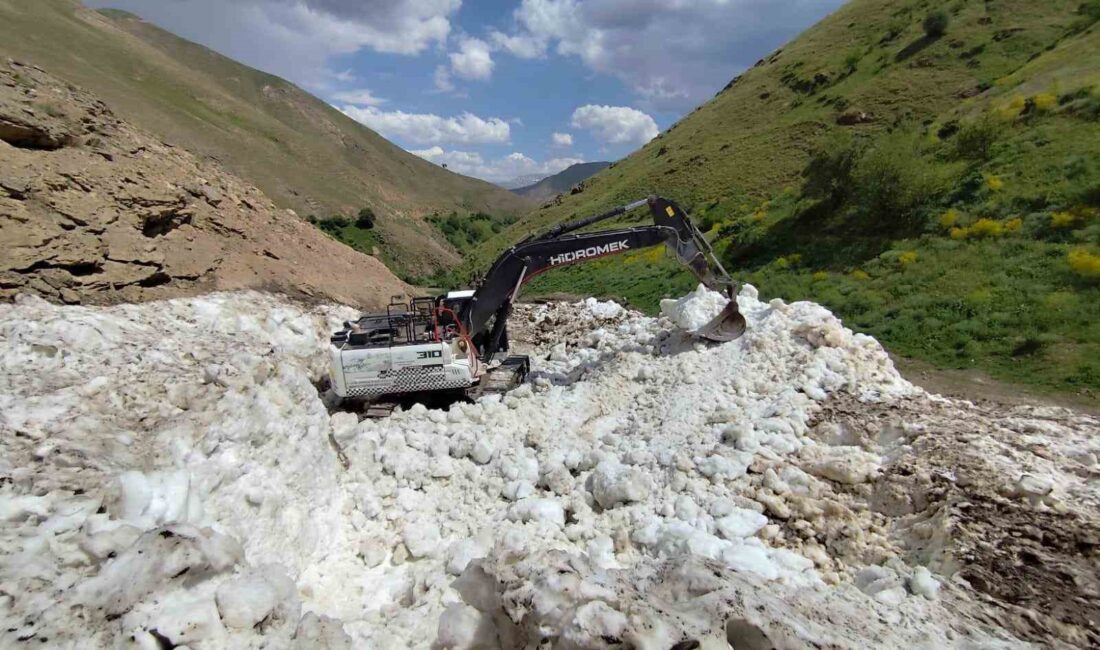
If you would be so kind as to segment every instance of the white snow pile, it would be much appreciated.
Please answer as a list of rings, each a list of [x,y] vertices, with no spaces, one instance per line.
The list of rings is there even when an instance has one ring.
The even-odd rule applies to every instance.
[[[680,329],[694,333],[710,322],[715,317],[719,314],[729,301],[726,297],[717,292],[708,290],[704,285],[700,284],[694,291],[678,299],[667,299],[660,302],[661,313],[668,318]]]
[[[351,310],[299,307],[275,297],[246,292],[109,308],[61,307],[28,297],[0,308],[0,646],[23,641],[74,647],[442,647],[670,647],[871,646],[997,646],[1000,636],[951,611],[935,576],[881,553],[876,534],[849,525],[857,517],[835,499],[833,484],[864,490],[879,470],[881,456],[857,446],[823,444],[808,436],[808,422],[823,402],[840,393],[871,402],[915,395],[874,339],[848,331],[826,309],[810,303],[760,302],[751,286],[737,298],[750,330],[736,341],[715,346],[686,334],[721,310],[725,299],[703,289],[663,307],[666,318],[649,318],[600,301],[521,308],[533,328],[569,313],[576,339],[536,347],[531,381],[510,393],[437,411],[417,406],[386,419],[358,421],[351,413],[328,413],[313,383],[324,377],[327,335]],[[858,566],[832,559],[817,541],[843,527]],[[780,523],[806,533],[784,536]]]

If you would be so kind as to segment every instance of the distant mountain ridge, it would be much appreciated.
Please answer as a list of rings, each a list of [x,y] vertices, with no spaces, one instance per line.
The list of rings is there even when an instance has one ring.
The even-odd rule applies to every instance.
[[[547,177],[545,174],[526,174],[496,184],[507,190],[516,190],[537,183]]]
[[[544,201],[562,193],[568,192],[572,187],[608,167],[612,163],[605,161],[579,163],[572,165],[560,172],[528,185],[512,189],[515,194],[539,201]]]
[[[127,12],[115,10],[91,11],[74,0],[0,0],[0,55],[42,66],[64,80],[98,94],[125,120],[203,158],[213,160],[260,189],[282,208],[291,208],[301,216],[353,215],[367,206],[378,216],[377,230],[387,257],[397,261],[408,273],[421,274],[458,263],[460,256],[425,219],[433,214],[453,212],[519,216],[530,209],[531,202],[489,183],[453,173],[407,152],[288,81],[241,64],[200,45],[180,38]]]

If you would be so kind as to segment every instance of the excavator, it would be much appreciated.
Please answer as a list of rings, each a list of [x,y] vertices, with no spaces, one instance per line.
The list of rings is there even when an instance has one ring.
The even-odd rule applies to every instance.
[[[365,314],[330,337],[331,389],[341,401],[380,402],[398,395],[459,391],[469,400],[486,394],[505,392],[523,382],[531,366],[528,356],[509,354],[507,322],[522,286],[545,271],[662,244],[708,288],[726,293],[731,300],[722,312],[694,334],[718,342],[734,340],[743,334],[747,326],[734,298],[734,284],[703,235],[676,202],[653,195],[592,217],[558,225],[540,234],[530,236],[503,252],[472,289],[451,291],[442,296],[413,298],[409,303],[395,299],[384,313]],[[599,231],[577,232],[597,223],[623,215],[647,205],[654,223]]]

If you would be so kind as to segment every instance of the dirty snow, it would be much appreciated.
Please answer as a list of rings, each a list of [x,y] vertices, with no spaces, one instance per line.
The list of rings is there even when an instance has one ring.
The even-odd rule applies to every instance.
[[[1046,635],[1087,646],[1096,629],[1067,615],[1047,626],[1044,612],[1011,625],[966,582],[995,559],[967,541],[989,520],[971,520],[950,490],[989,485],[997,508],[1095,522],[1096,420],[1084,416],[1019,407],[990,425],[967,417],[976,407],[926,395],[899,376],[877,341],[844,328],[825,308],[809,303],[760,302],[751,286],[737,298],[750,330],[739,340],[716,346],[688,335],[720,311],[726,299],[703,288],[662,306],[664,317],[650,318],[602,301],[520,307],[514,317],[517,336],[534,356],[530,382],[510,393],[440,411],[417,406],[386,419],[358,422],[350,413],[329,413],[315,385],[324,375],[328,332],[354,312],[342,307],[305,308],[269,295],[236,293],[101,309],[56,306],[28,297],[0,307],[0,608],[0,646],[24,640],[77,647],[185,645],[192,647],[525,647],[551,638],[557,647],[728,647],[800,646],[883,647],[1019,647]],[[957,432],[954,423],[972,421],[989,430]]]

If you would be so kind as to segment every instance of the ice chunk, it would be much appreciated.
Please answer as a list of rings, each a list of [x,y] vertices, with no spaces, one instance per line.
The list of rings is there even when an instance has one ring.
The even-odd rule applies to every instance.
[[[752,572],[768,580],[775,580],[779,575],[779,569],[770,559],[766,550],[758,546],[747,544],[727,546],[721,553],[720,557],[722,561],[735,570],[740,571]]]
[[[768,523],[767,517],[755,511],[739,508],[735,508],[730,513],[716,521],[715,525],[719,533],[726,539],[734,540],[753,536]]]
[[[588,479],[588,488],[596,502],[603,508],[611,508],[618,504],[642,501],[646,499],[651,488],[650,478],[637,469],[623,465],[616,460],[606,460],[599,463]]]
[[[909,585],[910,589],[914,594],[918,594],[929,600],[934,600],[938,597],[938,593],[941,585],[939,581],[932,577],[931,573],[925,566],[918,566],[909,580]]]
[[[294,596],[295,588],[293,581],[277,568],[270,567],[263,570],[250,571],[222,583],[217,589],[215,599],[221,619],[228,627],[240,629],[250,629],[270,615],[280,604]]]
[[[192,488],[191,477],[186,470],[145,473],[137,471],[124,472],[118,476],[119,496],[117,516],[135,525],[146,529],[165,523],[200,523],[203,511],[201,500]]]
[[[697,331],[716,317],[729,302],[728,298],[717,292],[708,290],[704,285],[699,284],[695,291],[678,299],[665,299],[660,302],[661,313],[668,318],[679,328],[692,333]]]
[[[1051,496],[1055,486],[1054,481],[1050,476],[1029,474],[1022,474],[1016,482],[1012,491],[1013,496],[1025,499],[1033,505],[1040,506],[1054,500]]]
[[[531,521],[551,523],[560,527],[565,525],[565,515],[563,506],[557,500],[544,498],[524,498],[513,505],[509,512],[509,517],[514,520],[527,522]]]
[[[351,638],[345,631],[341,622],[330,617],[309,612],[301,618],[294,636],[295,642],[294,646],[295,650],[309,650],[320,648],[327,650],[351,650],[353,643]]]
[[[243,551],[235,540],[208,529],[201,531],[188,525],[172,525],[146,532],[131,546],[115,558],[106,563],[99,574],[81,584],[77,596],[78,602],[106,610],[106,614],[121,614],[129,609],[146,595],[169,580],[177,579],[189,572],[218,572],[226,570],[242,559]]]
[[[413,558],[420,558],[434,555],[441,550],[441,533],[439,528],[435,523],[411,523],[406,525],[402,532],[402,539],[406,547]]]
[[[719,455],[712,455],[697,461],[696,466],[700,473],[709,478],[716,479],[736,479],[746,474],[748,466],[751,462],[751,455],[745,454],[735,458]]]
[[[448,555],[446,563],[446,569],[449,574],[454,575],[461,575],[472,560],[485,557],[488,551],[484,546],[474,539],[467,538],[452,543],[448,549]]]
[[[46,517],[53,499],[48,496],[20,495],[2,495],[0,499],[0,521],[15,521],[24,519],[32,515]]]
[[[618,304],[612,301],[602,302],[590,297],[584,301],[585,308],[595,317],[602,320],[609,320],[616,319],[624,313],[624,309]]]
[[[176,646],[181,646],[204,643],[213,646],[224,646],[227,634],[213,599],[208,596],[189,597],[185,596],[159,600],[146,607],[140,607],[126,614],[121,621],[124,629],[152,630]]]
[[[562,632],[562,639],[570,646],[579,648],[603,646],[607,639],[619,639],[627,625],[627,619],[625,615],[611,607],[606,603],[600,600],[593,600],[578,607],[573,616]]]
[[[472,650],[479,648],[489,648],[498,646],[495,629],[491,617],[464,603],[458,602],[450,604],[439,619],[436,642],[436,646],[443,649]]]

